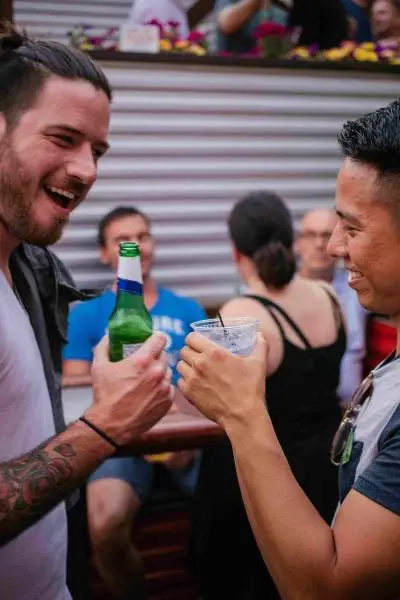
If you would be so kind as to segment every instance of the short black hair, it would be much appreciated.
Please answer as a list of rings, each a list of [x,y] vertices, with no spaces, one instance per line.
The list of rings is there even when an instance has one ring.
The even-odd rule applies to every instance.
[[[356,120],[346,122],[338,134],[338,140],[342,154],[345,158],[374,167],[377,172],[379,178],[392,177],[400,174],[400,101],[399,99],[386,106],[367,114]]]
[[[111,87],[105,75],[101,69],[90,57],[87,53],[54,41],[30,39],[25,33],[21,33],[10,24],[3,24],[0,36],[0,112],[4,114],[8,126],[12,127],[24,112],[32,106],[46,80],[53,75],[72,80],[83,80],[89,82],[97,89],[102,90],[111,102],[112,96]]]
[[[135,207],[131,206],[120,206],[115,208],[103,216],[98,225],[98,232],[97,239],[99,247],[105,247],[106,243],[106,230],[109,225],[115,221],[126,217],[133,216],[138,216],[142,218],[147,224],[150,228],[150,221],[147,215],[139,209]]]
[[[282,288],[290,282],[295,274],[296,264],[293,249],[294,234],[291,215],[283,200],[274,192],[261,191],[251,193],[238,202],[232,210],[228,219],[229,232],[234,245],[240,253],[252,259],[260,277],[265,285],[278,289]]]

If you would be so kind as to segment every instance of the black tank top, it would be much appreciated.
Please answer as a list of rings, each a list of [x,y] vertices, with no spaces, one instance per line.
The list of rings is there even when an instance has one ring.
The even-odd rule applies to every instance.
[[[298,445],[305,441],[309,444],[312,438],[325,431],[331,422],[336,426],[340,415],[339,400],[336,391],[339,382],[340,364],[346,347],[346,336],[340,308],[335,298],[327,292],[331,301],[338,327],[337,338],[332,344],[320,347],[312,347],[303,332],[287,313],[278,305],[264,297],[252,295],[245,296],[260,302],[266,309],[276,324],[281,334],[283,345],[283,358],[277,370],[267,378],[266,392],[269,413],[278,437],[286,453],[293,448],[298,449]],[[298,346],[286,338],[285,333],[277,313],[289,326],[303,343],[303,347]]]
[[[327,347],[313,348],[299,328],[281,307],[263,297],[247,296],[263,304],[277,324],[283,340],[283,359],[275,373],[269,376],[266,383],[267,403],[272,422],[293,473],[302,489],[327,523],[331,522],[338,500],[337,470],[329,459],[330,445],[341,416],[336,390],[339,378],[340,363],[345,349],[345,333],[340,310],[336,300],[330,296],[338,324],[338,338]],[[280,598],[257,547],[242,501],[230,441],[224,440],[204,449],[193,508],[193,537],[192,552],[202,599],[207,600],[258,600],[263,599],[276,600]],[[280,319],[286,321],[305,346],[300,348],[287,339]],[[266,493],[274,488],[274,480],[265,483]],[[264,460],[261,454],[257,460]]]

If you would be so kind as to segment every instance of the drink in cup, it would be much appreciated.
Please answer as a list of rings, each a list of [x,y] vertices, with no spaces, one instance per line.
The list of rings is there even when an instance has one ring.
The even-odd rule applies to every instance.
[[[224,319],[222,324],[219,318],[201,320],[191,323],[191,326],[194,331],[203,335],[220,346],[239,356],[247,356],[252,352],[255,346],[257,333],[259,326],[259,321],[250,317],[241,317],[237,318]]]

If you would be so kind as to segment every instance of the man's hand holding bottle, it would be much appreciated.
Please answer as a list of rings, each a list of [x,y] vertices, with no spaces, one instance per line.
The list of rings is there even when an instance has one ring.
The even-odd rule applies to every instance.
[[[84,416],[103,431],[119,445],[126,445],[150,428],[164,416],[172,406],[175,390],[171,383],[171,371],[168,365],[168,358],[163,352],[165,345],[165,337],[161,334],[155,333],[145,341],[140,349],[123,360],[116,362],[111,362],[109,358],[108,338],[104,337],[97,347],[92,367],[92,382],[94,402],[90,408],[86,411]]]

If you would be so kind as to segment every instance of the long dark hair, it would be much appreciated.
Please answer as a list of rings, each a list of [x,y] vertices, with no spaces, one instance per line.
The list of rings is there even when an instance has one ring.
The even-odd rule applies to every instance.
[[[228,219],[229,232],[234,245],[240,253],[252,259],[256,267],[259,276],[265,285],[278,289],[283,288],[292,280],[296,270],[296,264],[293,249],[294,234],[290,212],[280,197],[276,193],[260,191],[252,193],[241,200],[234,206]]]

